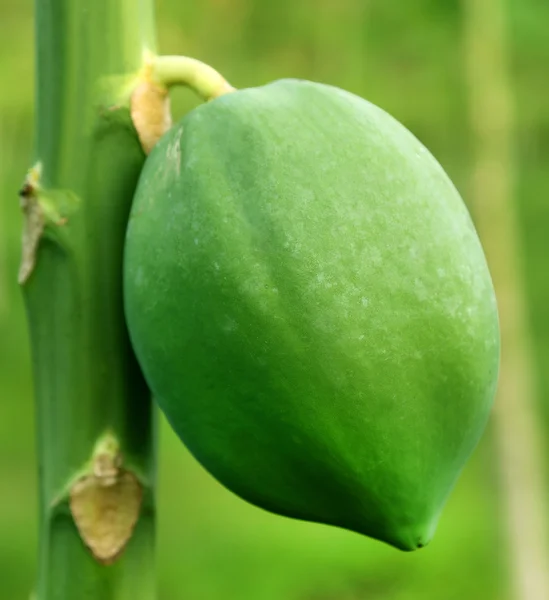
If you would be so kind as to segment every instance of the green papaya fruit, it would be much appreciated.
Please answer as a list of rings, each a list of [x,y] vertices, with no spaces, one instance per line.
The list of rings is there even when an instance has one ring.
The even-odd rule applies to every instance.
[[[484,429],[495,391],[499,360],[499,330],[495,296],[484,254],[464,203],[440,165],[406,128],[373,104],[334,87],[304,81],[282,80],[262,87],[230,93],[193,110],[162,138],[147,160],[137,189],[127,233],[124,278],[126,319],[135,351],[154,395],[175,431],[202,465],[226,487],[252,503],[278,514],[348,528],[409,551],[425,545],[432,537],[442,506]]]

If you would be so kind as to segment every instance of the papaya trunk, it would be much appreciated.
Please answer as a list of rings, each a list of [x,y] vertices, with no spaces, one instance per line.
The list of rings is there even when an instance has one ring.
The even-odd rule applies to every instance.
[[[504,1],[500,0],[466,0],[465,5],[465,23],[466,59],[471,125],[475,146],[475,163],[472,175],[472,199],[476,222],[491,268],[499,304],[502,342],[501,371],[494,420],[502,486],[505,500],[506,522],[515,600],[542,600],[549,597],[549,548],[547,542],[547,502],[543,472],[542,436],[537,423],[535,379],[532,356],[532,341],[528,326],[523,277],[520,264],[522,252],[519,230],[513,198],[515,168],[512,145],[513,129],[513,102],[509,77]]]
[[[35,162],[20,193],[25,220],[20,280],[25,297],[32,348],[37,417],[40,505],[40,540],[36,600],[146,600],[153,598],[154,478],[154,422],[150,394],[132,353],[125,325],[122,300],[122,256],[126,222],[134,189],[145,158],[131,121],[127,88],[130,79],[141,67],[143,49],[153,50],[153,0],[36,0],[37,92]]]

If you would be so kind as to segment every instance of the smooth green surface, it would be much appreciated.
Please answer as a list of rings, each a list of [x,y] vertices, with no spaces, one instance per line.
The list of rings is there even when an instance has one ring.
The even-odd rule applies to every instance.
[[[50,207],[64,213],[61,204],[67,196],[76,199],[64,225],[47,224],[37,252],[36,266],[23,286],[29,325],[35,390],[40,513],[39,556],[36,588],[37,600],[149,600],[154,597],[154,516],[153,501],[154,461],[152,411],[149,391],[133,356],[123,317],[121,275],[124,231],[135,185],[145,158],[129,117],[128,98],[122,104],[120,92],[124,78],[140,69],[143,45],[152,45],[152,1],[102,0],[92,3],[82,0],[36,0],[36,51],[37,61],[35,161],[42,164],[41,192],[54,204]],[[119,439],[125,467],[137,471],[148,484],[141,520],[123,558],[111,569],[99,564],[85,547],[68,512],[67,498],[58,500],[74,476],[90,459],[96,440],[109,429]]]
[[[132,208],[125,253],[125,305],[131,338],[145,376],[171,424],[199,461],[219,480],[245,499],[280,514],[346,527],[409,551],[429,543],[445,499],[484,429],[495,391],[499,354],[499,335],[494,293],[482,250],[463,201],[438,163],[404,127],[374,105],[334,87],[288,80],[227,95],[193,111],[164,137],[145,163]]]

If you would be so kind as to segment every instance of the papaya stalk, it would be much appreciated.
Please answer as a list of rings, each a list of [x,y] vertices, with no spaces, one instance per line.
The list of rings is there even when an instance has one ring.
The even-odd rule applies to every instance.
[[[185,86],[196,92],[205,102],[236,90],[216,70],[202,62],[192,58],[183,56],[157,56],[146,50],[143,56],[143,65],[131,94],[131,114],[133,123],[137,131],[144,151],[148,154],[160,138],[171,126],[171,118],[169,100],[169,89],[174,86]]]
[[[143,65],[143,47],[154,48],[153,0],[36,0],[37,83],[35,161],[19,194],[25,218],[20,279],[26,304],[31,339],[37,415],[40,511],[38,578],[35,593],[37,600],[67,599],[148,600],[154,598],[153,548],[154,536],[154,416],[149,391],[136,362],[127,335],[122,306],[122,253],[126,222],[136,183],[145,158],[130,117],[128,84]]]

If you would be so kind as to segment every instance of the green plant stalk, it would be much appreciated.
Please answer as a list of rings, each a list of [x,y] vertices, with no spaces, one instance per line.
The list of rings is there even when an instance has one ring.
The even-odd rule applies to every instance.
[[[36,600],[149,600],[154,597],[153,548],[154,534],[154,415],[149,392],[130,347],[123,314],[122,291],[122,256],[126,222],[134,190],[145,157],[130,118],[128,83],[142,66],[143,50],[154,50],[153,0],[36,0],[37,79],[36,162],[42,166],[30,175],[23,196],[27,232],[24,250],[28,263],[20,275],[26,302],[32,349],[37,415],[40,504],[40,540]],[[142,509],[126,549],[110,566],[101,563],[84,544],[72,515],[69,497],[75,478],[85,474],[97,442],[108,431],[119,442],[124,469],[138,477],[143,491]],[[37,239],[36,252],[28,240]],[[43,230],[35,225],[42,219]]]

